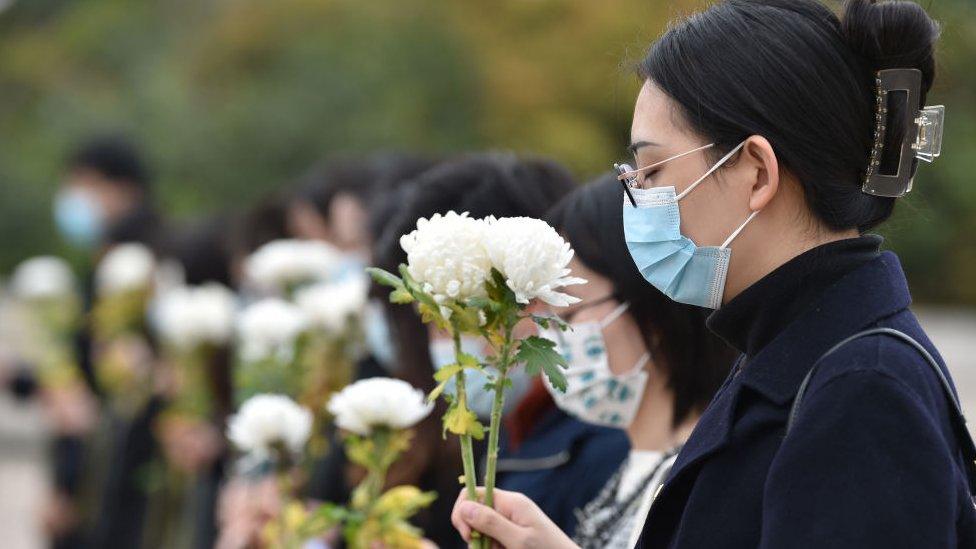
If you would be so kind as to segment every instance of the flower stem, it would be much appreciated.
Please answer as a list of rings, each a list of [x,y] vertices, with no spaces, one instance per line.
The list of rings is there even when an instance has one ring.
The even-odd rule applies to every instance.
[[[477,501],[477,485],[472,437],[468,434],[462,434],[460,438],[465,487],[468,499],[472,501]],[[466,407],[466,380],[463,368],[455,376],[456,396],[458,403]],[[461,351],[460,334],[456,327],[452,330],[456,357],[460,357]],[[482,540],[480,532],[472,531],[472,542],[468,545],[472,549],[480,549]]]
[[[507,327],[500,360],[497,367],[498,371],[498,377],[495,384],[494,395],[489,428],[487,463],[485,475],[485,505],[493,507],[493,493],[495,484],[498,453],[498,443],[501,419],[504,402],[504,394],[506,382],[511,360],[512,340],[512,329]]]

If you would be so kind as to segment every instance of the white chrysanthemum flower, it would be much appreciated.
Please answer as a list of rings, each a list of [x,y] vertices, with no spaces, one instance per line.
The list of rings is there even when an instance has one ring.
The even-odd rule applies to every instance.
[[[568,265],[574,254],[569,244],[549,225],[542,220],[526,217],[486,219],[488,226],[484,243],[493,267],[503,274],[510,289],[514,292],[519,303],[527,303],[535,297],[553,306],[564,306],[580,301],[575,297],[556,291],[564,286],[586,283],[584,279],[568,276],[570,272]]]
[[[413,426],[427,416],[433,408],[433,404],[427,402],[423,393],[404,381],[391,378],[368,378],[353,383],[331,398],[328,404],[328,410],[336,419],[336,423],[340,428],[367,437],[375,427],[387,427],[393,429],[405,429]]]
[[[296,339],[307,328],[308,320],[302,311],[296,306],[281,299],[269,298],[250,305],[240,314],[237,326],[241,357],[246,361],[251,362],[276,357],[288,360],[293,356]]]
[[[463,300],[472,297],[482,297],[486,294],[485,282],[490,275],[491,264],[482,243],[486,226],[484,221],[467,217],[467,213],[459,214],[452,211],[444,215],[436,214],[429,219],[422,218],[418,220],[416,230],[402,237],[400,243],[407,256],[408,273],[430,294],[440,303],[447,299]]]
[[[322,283],[311,286],[298,291],[295,297],[296,304],[303,311],[312,327],[333,334],[341,333],[347,326],[350,319],[356,319],[360,317],[365,307],[367,299],[368,283],[363,277],[356,277],[343,282],[335,283]]]
[[[261,247],[248,257],[245,264],[245,277],[260,290],[268,292],[281,292],[294,286],[328,279],[340,268],[342,260],[341,254],[331,245],[319,241],[286,239],[273,241]]]
[[[52,256],[39,256],[24,261],[18,265],[12,276],[10,284],[13,294],[21,299],[30,301],[62,298],[72,295],[75,290],[75,281],[73,273],[67,262],[60,258]]]
[[[243,403],[238,412],[228,419],[227,438],[240,450],[261,458],[269,457],[275,445],[282,445],[294,454],[300,453],[308,440],[312,429],[313,415],[309,410],[299,405],[285,395],[261,394],[252,397]]]
[[[233,332],[236,309],[236,301],[234,293],[224,286],[216,283],[210,283],[197,287],[181,287],[165,292],[155,304],[155,325],[162,339],[171,345],[180,349],[189,350],[204,344],[223,345],[229,340]]]
[[[115,246],[101,259],[96,271],[96,283],[98,291],[105,295],[147,288],[152,284],[155,268],[155,259],[152,252],[145,245],[137,243],[126,243]]]

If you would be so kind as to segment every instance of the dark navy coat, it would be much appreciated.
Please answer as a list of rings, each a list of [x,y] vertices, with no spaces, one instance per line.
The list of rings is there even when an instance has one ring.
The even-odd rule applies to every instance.
[[[910,299],[906,281],[896,256],[886,251],[840,279],[726,381],[707,409],[678,458],[647,517],[640,547],[824,548],[917,548],[976,547],[976,511],[968,493],[959,443],[951,428],[949,403],[937,377],[916,350],[897,339],[879,335],[856,340],[823,361],[813,377],[789,436],[783,438],[787,415],[801,380],[826,350],[844,338],[870,327],[890,327],[907,333],[943,362],[908,308]]]
[[[505,443],[504,435],[500,449],[496,487],[506,490],[521,492],[531,499],[568,535],[573,535],[577,521],[574,512],[595,498],[623,462],[629,451],[629,440],[624,431],[582,423],[554,407],[542,417],[514,453]]]

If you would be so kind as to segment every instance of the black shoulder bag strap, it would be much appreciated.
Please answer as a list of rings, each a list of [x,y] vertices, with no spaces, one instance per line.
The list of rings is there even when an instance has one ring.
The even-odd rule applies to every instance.
[[[853,335],[837,343],[822,355],[814,364],[801,383],[789,413],[786,429],[787,436],[793,426],[801,403],[812,377],[823,360],[849,343],[861,338],[876,335],[886,335],[900,340],[914,348],[925,360],[938,377],[941,383],[943,390],[951,405],[952,425],[963,454],[970,494],[976,496],[976,445],[966,426],[966,421],[959,402],[955,395],[949,382],[934,358],[923,346],[910,336],[900,331],[884,327],[879,327],[866,330]]]

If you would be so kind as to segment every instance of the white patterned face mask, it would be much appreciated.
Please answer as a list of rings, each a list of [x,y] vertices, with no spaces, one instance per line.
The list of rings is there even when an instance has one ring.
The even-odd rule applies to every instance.
[[[632,423],[642,398],[648,375],[644,368],[651,358],[646,352],[626,374],[614,375],[609,366],[606,344],[601,331],[625,313],[630,304],[624,303],[600,321],[573,323],[570,330],[564,332],[552,328],[543,331],[542,335],[556,342],[556,350],[566,359],[568,366],[565,372],[568,387],[564,393],[556,389],[546,380],[546,385],[556,404],[564,411],[584,422],[618,428],[626,428]]]

